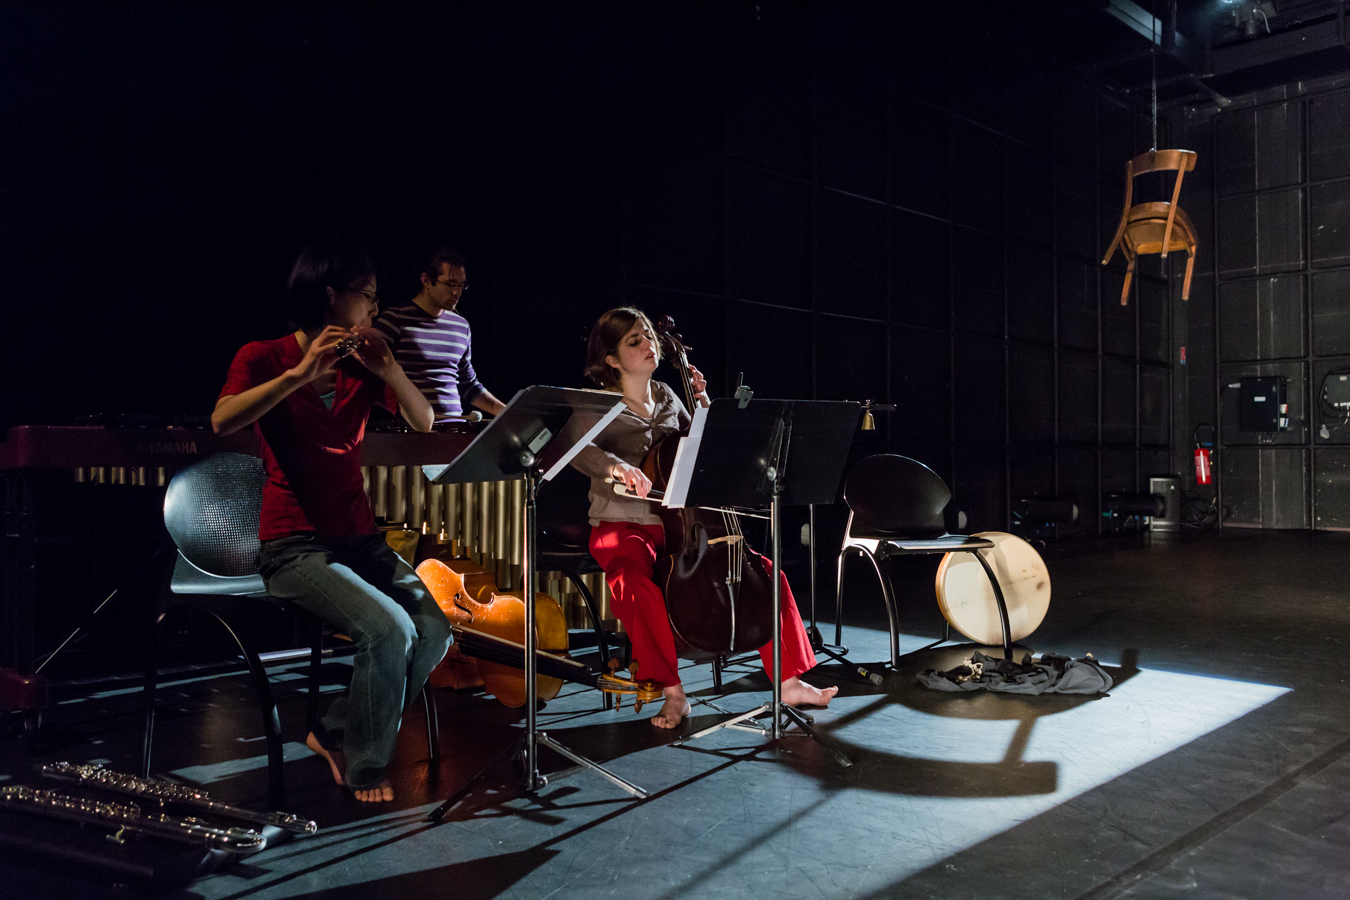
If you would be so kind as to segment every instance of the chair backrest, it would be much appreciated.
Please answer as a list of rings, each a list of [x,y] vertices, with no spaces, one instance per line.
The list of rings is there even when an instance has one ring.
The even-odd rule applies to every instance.
[[[844,496],[854,515],[853,534],[873,533],[918,538],[939,537],[946,534],[943,513],[951,498],[951,492],[939,476],[924,464],[910,458],[891,454],[879,454],[862,459],[854,466],[847,479]]]
[[[166,492],[164,507],[165,526],[183,557],[194,566],[211,575],[234,578],[255,575],[259,545],[258,533],[263,487],[268,479],[260,459],[243,454],[219,453],[193,464],[173,477]]]
[[[591,529],[588,518],[590,480],[570,466],[563,469],[554,479],[541,485],[537,498],[538,525],[543,549],[587,550]]]

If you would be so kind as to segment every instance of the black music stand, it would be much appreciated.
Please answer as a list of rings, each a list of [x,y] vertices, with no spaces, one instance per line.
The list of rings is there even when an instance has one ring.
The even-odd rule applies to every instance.
[[[818,742],[837,763],[847,767],[853,763],[814,729],[811,717],[781,703],[781,507],[833,502],[841,480],[861,407],[858,402],[772,400],[739,400],[733,398],[715,400],[708,409],[694,460],[678,460],[671,487],[677,487],[681,468],[692,468],[682,505],[760,509],[769,506],[773,573],[772,701],[681,739],[677,743],[693,740],[725,727],[752,728],[778,741],[783,735],[785,717]],[[773,717],[770,729],[744,724],[767,713]]]
[[[534,792],[548,783],[537,767],[537,746],[544,745],[579,766],[596,772],[640,799],[646,799],[648,793],[537,730],[537,674],[535,618],[537,527],[536,497],[540,482],[550,480],[622,410],[622,396],[611,392],[532,385],[517,393],[510,403],[451,464],[422,467],[431,483],[440,484],[526,479],[526,499],[522,540],[523,578],[522,593],[526,612],[525,635],[526,730],[524,734],[429,815],[428,821],[437,822],[471,789],[474,783],[510,753],[521,753],[524,762],[524,790]]]

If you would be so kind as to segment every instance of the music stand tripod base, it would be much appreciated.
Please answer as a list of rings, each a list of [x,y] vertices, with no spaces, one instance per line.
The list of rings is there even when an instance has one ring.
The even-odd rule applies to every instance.
[[[511,753],[519,753],[524,761],[524,791],[532,793],[549,783],[538,771],[537,756],[539,746],[547,747],[582,768],[596,772],[640,799],[646,798],[648,793],[537,730],[537,676],[535,613],[537,550],[537,493],[540,481],[549,479],[619,414],[622,398],[611,392],[532,386],[518,392],[504,411],[449,465],[423,468],[434,485],[522,478],[526,481],[524,526],[522,530],[523,595],[526,614],[524,641],[525,649],[526,725],[524,734],[428,816],[428,821],[437,822],[499,761]]]
[[[853,763],[813,727],[812,717],[782,703],[781,566],[781,506],[785,501],[800,505],[832,501],[842,473],[860,406],[855,403],[811,401],[753,401],[717,400],[708,409],[696,461],[689,461],[693,472],[685,505],[762,509],[763,500],[769,499],[772,571],[772,700],[752,711],[738,715],[677,741],[680,745],[725,728],[760,730],[774,742],[784,736],[783,719],[798,725],[801,732],[815,740],[838,765],[849,768]],[[748,722],[766,714],[770,716],[771,727],[751,726]],[[795,478],[789,482],[786,475],[790,447],[795,453],[792,460]]]

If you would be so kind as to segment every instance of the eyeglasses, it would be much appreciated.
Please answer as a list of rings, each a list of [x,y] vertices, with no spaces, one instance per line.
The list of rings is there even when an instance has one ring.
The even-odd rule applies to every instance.
[[[450,291],[462,293],[468,290],[469,286],[467,282],[451,281],[443,281],[437,280],[436,284],[447,287]]]
[[[369,302],[374,303],[378,305],[378,296],[377,291],[370,289],[358,289],[349,287],[344,289],[349,292],[362,294]]]

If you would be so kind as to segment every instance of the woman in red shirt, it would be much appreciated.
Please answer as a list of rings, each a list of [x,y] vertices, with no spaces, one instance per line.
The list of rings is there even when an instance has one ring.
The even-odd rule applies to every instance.
[[[211,417],[216,434],[227,434],[251,425],[258,431],[267,474],[260,524],[259,568],[271,596],[291,601],[353,639],[357,649],[349,693],[334,701],[307,739],[308,746],[327,760],[338,783],[347,785],[362,802],[392,801],[394,794],[386,774],[405,704],[415,696],[450,644],[449,623],[410,566],[388,547],[376,527],[364,489],[360,466],[360,448],[372,403],[396,407],[415,430],[430,431],[433,417],[429,404],[403,373],[384,340],[369,326],[377,308],[375,271],[369,256],[347,243],[327,242],[307,246],[295,264],[289,280],[288,312],[295,331],[281,338],[247,344],[236,355]]]

